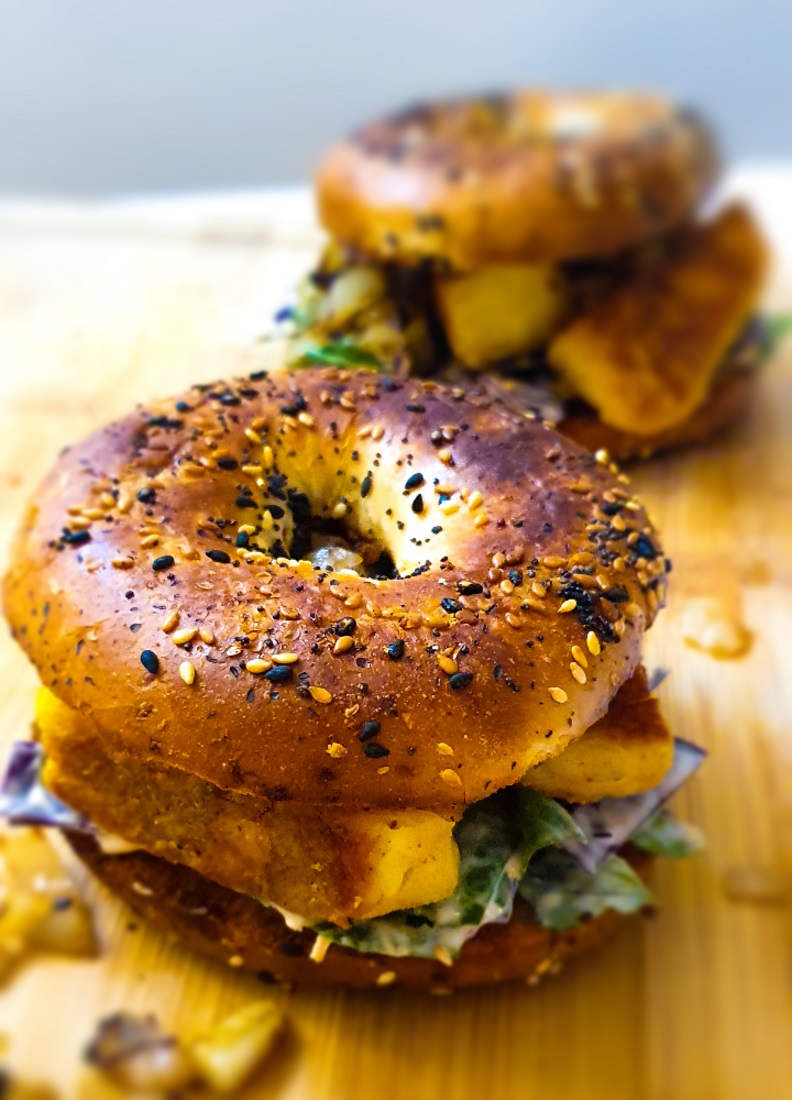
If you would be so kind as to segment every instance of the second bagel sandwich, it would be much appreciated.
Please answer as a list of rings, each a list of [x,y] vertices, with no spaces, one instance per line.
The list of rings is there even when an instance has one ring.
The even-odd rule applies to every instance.
[[[669,102],[645,95],[524,92],[432,102],[368,124],[331,150],[319,168],[316,184],[319,219],[332,237],[317,269],[304,285],[291,319],[295,324],[294,360],[375,363],[384,369],[437,373],[488,372],[483,384],[501,386],[513,404],[542,409],[563,431],[591,448],[628,458],[704,438],[742,411],[770,339],[755,314],[767,264],[765,244],[749,210],[736,204],[704,216],[701,211],[719,176],[719,159],[711,131],[696,115]]]
[[[308,369],[195,387],[179,398],[140,409],[64,453],[28,508],[4,586],[6,616],[42,679],[34,740],[16,745],[3,792],[3,810],[10,819],[60,827],[96,873],[148,916],[221,959],[280,980],[441,989],[544,974],[652,900],[641,876],[649,854],[683,854],[695,841],[661,807],[700,762],[700,750],[673,739],[662,720],[641,663],[642,638],[664,601],[667,564],[657,535],[624,476],[541,423],[517,415],[498,400],[436,383],[330,369]]]

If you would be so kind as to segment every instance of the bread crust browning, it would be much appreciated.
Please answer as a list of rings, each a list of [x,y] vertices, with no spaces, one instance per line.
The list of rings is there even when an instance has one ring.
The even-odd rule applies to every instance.
[[[712,133],[691,112],[650,96],[611,94],[554,94],[528,90],[506,95],[448,100],[419,106],[368,124],[330,151],[317,172],[317,199],[321,222],[338,241],[371,257],[411,264],[431,259],[465,272],[490,263],[563,261],[583,257],[606,256],[666,232],[689,219],[718,176],[718,157]]]
[[[546,426],[511,413],[496,402],[426,381],[399,383],[364,372],[306,371],[189,390],[182,398],[141,409],[66,452],[36,495],[14,549],[3,595],[11,629],[57,698],[89,716],[105,737],[107,754],[185,771],[227,790],[282,801],[348,806],[402,806],[451,813],[519,779],[531,765],[558,752],[598,719],[640,660],[642,634],[663,601],[666,560],[643,510],[612,472]],[[356,529],[390,548],[404,575],[380,582],[351,573],[320,574],[310,565],[236,546],[240,526],[263,526],[273,507],[286,529],[306,507],[326,518],[341,501]],[[583,684],[570,674],[571,646],[586,646],[590,633],[600,639]],[[338,650],[339,637],[352,637],[352,647]]]
[[[545,975],[556,973],[568,959],[598,946],[624,922],[624,916],[610,911],[567,932],[553,933],[535,923],[529,906],[518,897],[512,918],[507,924],[488,924],[465,945],[458,960],[451,966],[429,959],[360,953],[333,944],[320,964],[309,959],[316,933],[289,931],[278,912],[218,885],[191,870],[140,852],[116,857],[102,854],[92,839],[71,834],[70,843],[92,872],[146,920],[175,935],[190,947],[227,964],[257,973],[263,980],[318,986],[374,988],[382,986],[437,993],[522,979],[532,984]],[[629,860],[638,873],[645,873],[651,861],[645,854],[630,851]]]

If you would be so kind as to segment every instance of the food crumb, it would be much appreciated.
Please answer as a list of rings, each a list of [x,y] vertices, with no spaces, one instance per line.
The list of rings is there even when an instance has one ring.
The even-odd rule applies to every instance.
[[[688,601],[681,615],[681,629],[684,640],[690,647],[698,649],[718,659],[736,659],[748,653],[752,643],[752,633],[743,625],[734,608],[718,597],[697,597]]]

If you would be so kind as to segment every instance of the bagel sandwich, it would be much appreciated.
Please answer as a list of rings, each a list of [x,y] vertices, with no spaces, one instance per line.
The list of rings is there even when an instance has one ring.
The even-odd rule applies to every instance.
[[[42,678],[32,738],[14,745],[0,805],[9,820],[58,828],[97,875],[145,916],[227,963],[279,981],[444,990],[555,972],[569,955],[599,942],[622,918],[652,904],[644,876],[651,855],[685,855],[698,838],[665,810],[665,802],[701,763],[701,750],[671,737],[642,664],[642,638],[664,602],[668,566],[658,536],[624,474],[542,423],[515,413],[500,396],[420,379],[327,368],[256,373],[141,408],[64,452],[28,506],[2,590],[10,629]]]
[[[318,216],[331,238],[315,271],[304,282],[296,307],[285,311],[294,362],[370,363],[400,373],[489,372],[531,381],[543,390],[562,432],[617,457],[634,457],[706,437],[736,416],[767,351],[767,337],[756,316],[767,265],[767,249],[750,211],[739,203],[702,213],[720,174],[714,135],[696,114],[656,97],[622,94],[556,94],[528,91],[429,103],[365,125],[330,151],[316,173]]]

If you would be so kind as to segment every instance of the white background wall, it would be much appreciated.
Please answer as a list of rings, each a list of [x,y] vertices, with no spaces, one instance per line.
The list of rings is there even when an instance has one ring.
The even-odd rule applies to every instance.
[[[663,89],[698,105],[714,117],[732,153],[741,157],[792,156],[792,0],[335,0],[0,0],[0,191],[74,193],[244,186],[305,177],[328,141],[368,115],[427,95],[461,89],[492,89],[518,83],[638,85]]]

